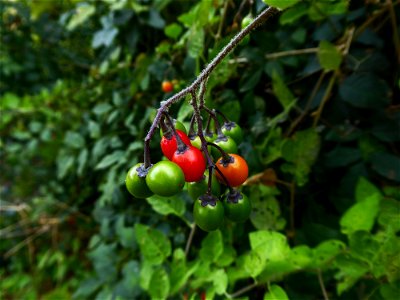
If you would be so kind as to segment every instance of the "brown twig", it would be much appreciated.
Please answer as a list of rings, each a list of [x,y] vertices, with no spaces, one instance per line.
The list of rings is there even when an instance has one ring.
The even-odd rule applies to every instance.
[[[166,112],[170,106],[189,94],[194,94],[202,82],[206,80],[213,71],[219,64],[243,39],[246,36],[254,29],[266,21],[270,17],[279,12],[279,10],[273,7],[268,7],[259,14],[252,22],[233,37],[230,41],[218,54],[203,70],[192,83],[192,84],[161,103],[154,120],[145,138],[144,157],[144,163],[146,168],[150,167],[151,163],[150,158],[150,141],[157,127],[164,112]]]
[[[323,294],[324,300],[329,300],[329,298],[323,281],[322,274],[320,269],[319,268],[317,272],[319,284],[321,288]]]
[[[259,285],[258,283],[255,283],[248,285],[232,294],[228,294],[226,295],[230,298],[234,298],[238,297],[247,292],[251,290]]]
[[[189,252],[195,232],[196,228],[196,224],[192,224],[190,234],[189,232],[189,236],[185,247],[185,256],[188,257]]]

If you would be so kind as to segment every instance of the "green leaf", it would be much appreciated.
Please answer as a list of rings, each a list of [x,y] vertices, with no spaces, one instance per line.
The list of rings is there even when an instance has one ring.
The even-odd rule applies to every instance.
[[[244,92],[252,90],[260,81],[263,71],[261,68],[251,68],[253,69],[248,69],[241,77],[239,85],[239,91],[243,93]]]
[[[197,260],[198,265],[193,275],[192,282],[191,286],[194,288],[198,288],[204,286],[204,284],[210,282],[210,279],[212,276],[213,271],[210,266],[211,266],[211,262],[207,261],[199,260]]]
[[[245,267],[248,273],[254,278],[262,273],[267,272],[260,276],[265,279],[260,279],[261,281],[268,280],[271,276],[275,276],[279,272],[285,273],[287,271],[292,271],[294,267],[288,260],[290,253],[290,248],[287,242],[286,236],[283,235],[277,232],[269,231],[256,231],[249,234],[250,243],[252,250],[245,258]]]
[[[212,90],[215,86],[224,86],[224,84],[230,80],[234,75],[236,71],[237,66],[238,65],[229,63],[228,59],[226,59],[221,61],[221,62],[214,70],[210,75],[209,78],[207,85],[207,95],[209,95]],[[240,88],[241,90],[247,88],[241,85]],[[220,50],[219,48],[214,48],[212,54],[216,49]],[[211,52],[209,55],[210,59],[212,58]],[[210,99],[206,97],[206,101],[210,101]],[[237,121],[234,119],[232,119],[232,121]],[[260,79],[257,79],[257,83],[258,81]],[[230,102],[225,103],[226,104]]]
[[[173,260],[171,265],[170,280],[170,294],[173,295],[177,293],[188,281],[189,277],[197,270],[199,263],[198,261],[188,267],[186,264],[186,259],[184,251],[179,248],[174,251],[173,256]]]
[[[108,103],[98,103],[93,109],[93,113],[100,116],[101,115],[105,114],[111,110],[112,108],[112,106]]]
[[[120,244],[124,247],[130,249],[135,248],[136,244],[135,235],[135,231],[133,227],[126,227],[124,223],[125,223],[125,217],[121,214],[115,225],[116,233],[119,239]]]
[[[281,230],[286,226],[286,221],[281,215],[280,206],[278,201],[273,194],[260,194],[259,189],[269,189],[269,187],[265,187],[259,186],[251,190],[252,200],[252,206],[253,210],[250,216],[250,219],[255,228],[262,230]]]
[[[195,10],[193,9],[188,12],[183,14],[178,17],[178,20],[182,23],[187,27],[189,27],[193,25],[195,21],[196,16],[195,15]]]
[[[43,130],[43,126],[42,123],[34,121],[33,121],[29,123],[29,130],[33,133],[39,133]]]
[[[181,105],[178,112],[177,119],[178,120],[182,122],[183,120],[192,114],[193,110],[192,106],[189,103],[189,101],[184,101]]]
[[[294,5],[300,1],[301,0],[263,0],[263,2],[269,6],[272,6],[277,8],[281,10],[282,10],[289,7]]]
[[[291,24],[295,22],[300,18],[306,14],[308,10],[308,6],[305,2],[301,2],[296,5],[292,7],[291,7],[282,13],[279,20],[281,25]]]
[[[140,279],[140,265],[138,261],[134,260],[131,260],[124,264],[124,265],[122,269],[123,279],[123,284],[125,288],[129,293],[132,297],[136,296],[138,295],[140,291],[139,287]]]
[[[345,291],[349,290],[363,275],[367,273],[368,269],[369,269],[367,264],[349,255],[339,255],[334,262],[335,267],[339,269],[339,270],[335,275],[336,280],[338,281],[337,288],[337,292],[339,296]]]
[[[202,52],[204,48],[204,40],[205,36],[203,28],[194,27],[189,31],[188,44],[188,55],[193,58],[198,58]]]
[[[336,1],[313,1],[311,6],[310,6],[308,14],[311,20],[316,21],[322,20],[326,18],[330,15],[340,15],[346,13],[348,8],[349,2],[348,0],[338,0]]]
[[[60,179],[64,178],[70,169],[72,168],[75,161],[75,157],[64,152],[60,152],[56,162],[57,162],[57,178]]]
[[[275,95],[278,99],[280,103],[283,107],[285,109],[292,105],[292,103],[295,99],[294,95],[292,93],[286,85],[283,80],[276,71],[273,71],[272,79],[273,81],[273,90]]]
[[[341,230],[344,234],[350,234],[355,231],[360,230],[370,231],[375,223],[375,219],[379,211],[379,204],[381,199],[381,195],[376,189],[373,185],[369,184],[365,179],[360,179],[357,185],[356,194],[357,202],[346,211],[342,216],[340,220]],[[372,192],[372,194],[368,194],[363,188],[369,189],[366,191]]]
[[[259,274],[261,274],[265,267],[266,262],[264,258],[263,259],[262,254],[261,254],[255,251],[251,251],[244,256],[244,270],[245,268],[247,274],[249,274],[252,278],[256,278]]]
[[[263,300],[289,300],[289,299],[285,291],[279,286],[274,284],[269,287],[268,291],[264,296]]]
[[[95,270],[98,275],[100,280],[105,281],[110,281],[117,277],[117,263],[118,257],[116,251],[116,243],[110,244],[101,243],[99,246],[90,251],[88,255],[92,262]]]
[[[210,1],[198,1],[200,2],[196,5],[188,12],[179,16],[178,19],[181,22],[187,27],[191,27],[192,25],[196,25],[200,27],[204,27],[208,22],[209,21],[209,17],[212,16],[213,12],[212,2]]]
[[[384,152],[378,152],[371,155],[369,160],[371,164],[372,169],[380,175],[388,179],[398,182],[400,182],[400,157]]]
[[[228,285],[228,277],[226,273],[223,269],[216,270],[218,271],[213,272],[212,279],[215,290],[215,292],[219,295],[221,295],[225,293]]]
[[[315,161],[318,155],[321,141],[319,136],[317,132],[312,128],[302,131],[297,131],[293,137],[285,142],[282,148],[282,156],[290,163],[282,165],[282,170],[289,173],[293,174],[295,177],[297,185],[301,186],[305,184],[308,180],[308,175],[311,171],[311,168]]]
[[[117,162],[121,164],[121,163],[126,161],[125,156],[125,152],[121,150],[117,150],[104,157],[103,158],[96,166],[95,169],[103,169],[108,167],[112,165]]]
[[[154,265],[158,265],[162,264],[167,257],[171,254],[171,246],[170,242],[165,235],[161,232],[157,230],[141,224],[136,223],[135,228],[135,232],[137,241],[144,259],[150,264]]]
[[[399,257],[400,249],[400,240],[395,232],[389,227],[385,234],[381,239],[382,245],[379,252],[375,258],[374,265],[374,274],[376,277],[380,277],[385,274],[389,282],[392,283],[400,280],[400,255]]]
[[[67,132],[64,138],[64,143],[68,146],[75,149],[79,149],[85,146],[85,141],[81,134],[77,133],[79,132],[68,131]]]
[[[280,233],[272,231],[256,231],[250,233],[249,236],[251,248],[253,250],[255,250],[262,254],[262,258],[266,260],[273,261],[280,261],[286,259],[290,252],[290,248],[287,242],[286,236]]]
[[[78,163],[77,174],[78,176],[82,176],[84,168],[85,168],[88,158],[88,154],[89,154],[88,150],[85,147],[80,153],[78,159]]]
[[[17,109],[20,105],[21,99],[16,95],[12,93],[7,92],[0,98],[2,106],[2,110],[7,109]]]
[[[93,37],[92,42],[92,46],[94,49],[98,48],[102,46],[106,46],[107,47],[111,45],[118,33],[118,29],[114,27],[109,27],[111,28],[105,28],[96,32]]]
[[[102,282],[99,279],[95,278],[90,278],[81,282],[79,286],[72,296],[73,299],[86,299],[90,297],[94,292],[102,286]]]
[[[141,287],[145,290],[147,291],[149,289],[150,283],[151,278],[154,271],[155,270],[153,266],[150,262],[145,260],[141,265],[140,272],[139,280],[140,286]]]
[[[355,194],[355,198],[357,202],[362,202],[367,198],[372,195],[381,195],[381,194],[380,190],[376,187],[364,177],[360,177],[357,183],[356,188]]]
[[[66,299],[70,299],[71,297],[71,295],[68,290],[66,286],[62,286],[64,287],[59,287],[54,289],[47,293],[41,296],[41,299],[46,300],[53,300]]]
[[[302,269],[308,267],[313,261],[314,257],[313,250],[308,247],[308,246],[304,245],[300,245],[293,248],[290,254],[289,261],[298,269]]]
[[[199,25],[197,26],[203,27],[208,24],[210,20],[209,19],[213,16],[214,12],[213,5],[212,1],[204,1],[204,0],[200,2],[200,4],[196,10],[196,18],[195,22]]]
[[[361,203],[357,203],[347,210],[340,220],[341,230],[344,234],[349,234],[355,231],[359,230],[363,230],[370,231],[372,228],[379,209],[380,196],[372,196],[365,201]]]
[[[390,89],[387,83],[383,80],[372,73],[354,73],[349,76],[340,84],[339,89],[339,93],[342,99],[346,102],[356,107],[365,108],[380,108],[384,107],[390,103]]]
[[[297,43],[300,44],[304,44],[305,41],[307,37],[307,32],[305,28],[297,28],[291,35],[291,39]]]
[[[221,110],[224,112],[229,112],[229,120],[234,122],[238,122],[240,118],[241,109],[240,102],[238,101],[230,101],[222,105]]]
[[[156,28],[157,29],[163,29],[165,26],[165,21],[160,14],[155,8],[151,8],[149,11],[148,17],[146,21],[147,21],[146,23],[152,27]]]
[[[68,31],[72,31],[77,27],[82,24],[90,17],[95,13],[95,7],[92,5],[87,4],[89,3],[80,3],[77,7],[74,13],[70,19],[66,27]]]
[[[346,147],[339,146],[324,155],[324,157],[325,165],[330,168],[334,168],[345,167],[356,162],[361,159],[361,154],[359,149],[358,148]]]
[[[141,141],[133,141],[133,142],[129,144],[129,146],[127,150],[130,152],[134,152],[138,150],[142,150],[144,146],[143,147],[143,142]]]
[[[166,299],[169,293],[170,287],[169,278],[164,268],[160,268],[156,269],[153,273],[150,280],[149,287],[148,291],[152,299],[158,300],[165,299]]]
[[[396,283],[388,284],[390,283],[382,284],[379,289],[379,290],[384,300],[390,300],[398,298],[398,297],[400,294],[400,282],[394,282]]]
[[[326,240],[321,243],[315,248],[313,250],[313,255],[314,259],[312,263],[315,264],[316,269],[317,268],[324,267],[324,265],[328,263],[339,254],[343,253],[346,248],[346,246],[342,241],[336,240]]]
[[[225,244],[224,247],[223,253],[221,254],[216,262],[216,265],[219,267],[225,267],[231,265],[234,261],[237,255],[235,249],[231,246]]]
[[[152,207],[156,212],[162,215],[174,214],[178,216],[182,216],[185,212],[185,203],[183,198],[179,196],[164,197],[156,196],[158,195],[153,195],[153,196],[146,198],[146,200]]]
[[[380,246],[379,242],[375,239],[373,235],[365,231],[356,231],[349,235],[349,244],[351,251],[351,255],[367,263],[367,264],[372,265],[374,259],[376,255],[379,251]]]
[[[101,291],[95,296],[94,300],[112,299],[113,297],[113,293],[109,287],[107,286],[103,286]],[[120,299],[115,299],[118,300],[122,300]]]
[[[387,198],[382,198],[380,204],[380,212],[378,218],[378,222],[381,226],[386,227],[391,227],[395,232],[400,231],[400,201],[396,201],[395,199]]]
[[[212,262],[216,262],[219,258],[220,256],[223,252],[223,243],[221,231],[217,230],[212,232],[208,233],[207,237],[202,241],[199,255],[202,260]]]
[[[325,71],[333,71],[338,69],[339,68],[342,61],[342,56],[336,46],[327,41],[323,40],[322,40],[319,45],[318,53],[317,54],[319,61],[320,64]]]
[[[174,39],[177,39],[182,32],[182,28],[179,24],[175,23],[172,23],[165,27],[164,31],[166,35],[167,36]]]
[[[287,260],[280,260],[282,261],[266,262],[263,272],[258,276],[256,280],[257,280],[261,283],[267,283],[273,281],[280,281],[284,279],[287,275],[294,272],[298,270],[298,267],[294,265],[291,261]]]
[[[91,120],[89,122],[88,128],[90,135],[90,137],[96,139],[100,137],[101,132],[100,125],[97,123]]]

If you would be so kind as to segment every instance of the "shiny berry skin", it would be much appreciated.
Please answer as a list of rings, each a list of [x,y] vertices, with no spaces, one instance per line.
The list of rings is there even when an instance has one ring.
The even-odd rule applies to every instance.
[[[248,166],[245,160],[240,156],[236,154],[229,154],[229,160],[227,161],[222,157],[217,160],[216,166],[221,172],[225,177],[227,179],[228,183],[231,187],[235,187],[239,186],[245,182],[248,176]],[[221,183],[226,184],[219,172],[216,172],[216,176]]]
[[[193,146],[199,149],[200,150],[202,150],[201,145],[201,141],[199,136],[195,136],[195,138],[190,140],[192,141],[191,142],[192,146]],[[213,147],[209,146],[207,148],[209,153],[211,154],[212,148]],[[219,154],[218,157],[220,156]]]
[[[246,16],[242,19],[241,26],[242,29],[248,26],[253,20],[253,18],[249,15]]]
[[[234,222],[242,222],[246,221],[249,217],[251,212],[251,203],[247,196],[242,193],[236,192],[235,195],[228,194],[223,203],[224,205],[224,209],[226,218]]]
[[[232,138],[236,143],[236,144],[240,144],[243,140],[243,133],[241,128],[237,123],[233,122],[225,122],[221,128],[223,134]]]
[[[201,149],[201,141],[199,136],[195,136],[195,138],[190,140],[192,141],[191,142],[192,146],[193,146],[199,149],[200,151]]]
[[[143,168],[143,164],[142,163],[138,163],[129,170],[127,174],[125,182],[128,192],[137,198],[145,198],[149,197],[153,195],[153,193],[149,188],[146,183],[145,177],[143,177],[139,176],[138,172],[138,170],[140,174],[140,169],[138,168]]]
[[[219,137],[213,142],[217,145],[222,148],[222,150],[226,152],[227,153],[236,153],[238,152],[237,145],[233,138],[232,138],[228,136],[223,136]],[[220,157],[221,155],[220,151],[215,147],[213,147],[212,150],[213,156],[216,157]]]
[[[194,204],[193,213],[195,223],[204,231],[213,231],[217,229],[222,225],[224,218],[224,209],[223,205],[220,200],[215,199],[214,201],[206,202],[202,201],[202,197],[207,196],[205,195],[198,197]]]
[[[170,161],[160,161],[152,166],[149,170],[146,177],[146,181],[147,185],[152,192],[157,195],[166,197],[175,195],[181,191],[184,186],[185,182],[184,175],[180,167],[176,164]]]
[[[190,182],[199,181],[203,176],[206,166],[206,162],[201,151],[193,146],[188,146],[185,150],[181,151],[176,151],[173,155],[171,160],[178,165],[182,170],[185,176],[185,181]]]
[[[161,139],[160,146],[163,153],[170,161],[172,157],[177,149],[177,144],[176,139],[174,135],[172,135],[169,139],[165,136],[164,135]],[[180,130],[176,130],[177,134],[186,145],[191,146],[191,144],[190,140],[186,134],[182,131]]]
[[[203,132],[205,133],[203,134],[207,142],[214,142],[217,138],[217,134],[213,133],[207,133]]]

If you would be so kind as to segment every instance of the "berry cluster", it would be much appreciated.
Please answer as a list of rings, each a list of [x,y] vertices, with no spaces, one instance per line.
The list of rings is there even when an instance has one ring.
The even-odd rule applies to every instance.
[[[179,193],[187,181],[187,191],[194,201],[193,215],[195,222],[200,228],[206,231],[216,230],[220,227],[225,217],[233,222],[243,222],[249,217],[251,210],[251,205],[247,196],[235,189],[244,183],[248,176],[248,167],[246,161],[237,153],[238,149],[237,145],[242,142],[243,136],[242,130],[238,124],[228,120],[223,113],[203,106],[204,111],[208,113],[208,121],[204,130],[198,130],[201,125],[197,122],[197,133],[195,132],[196,122],[195,114],[191,119],[189,131],[187,133],[185,126],[180,122],[171,118],[167,113],[163,113],[159,123],[161,138],[160,146],[163,154],[169,160],[163,160],[153,164],[147,162],[137,164],[128,171],[126,178],[126,186],[129,192],[137,198],[145,198],[154,194],[165,197],[171,196]],[[220,117],[225,122],[220,127]],[[221,184],[225,189],[221,189]]]

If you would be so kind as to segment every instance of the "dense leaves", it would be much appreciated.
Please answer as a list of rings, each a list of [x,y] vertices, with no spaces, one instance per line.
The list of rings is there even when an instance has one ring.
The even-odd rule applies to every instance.
[[[0,297],[7,299],[184,299],[244,297],[248,299],[312,299],[326,297],[333,299],[395,299],[399,293],[400,271],[399,219],[400,215],[399,104],[399,10],[396,1],[348,1],[344,0],[182,1],[2,1],[0,5],[0,102],[1,107],[0,130],[0,224],[1,228]],[[171,80],[175,92],[187,86],[232,37],[269,4],[282,10],[252,32],[209,76],[205,105],[223,112],[242,129],[243,139],[237,151],[248,162],[249,176],[242,190],[252,202],[251,218],[243,223],[235,223],[226,218],[221,229],[208,233],[195,229],[193,221],[193,202],[186,187],[176,195],[165,197],[154,195],[145,199],[134,198],[126,189],[124,179],[129,168],[143,161],[143,141],[161,101],[170,95],[162,90],[162,82]],[[192,112],[187,100],[171,106],[169,113],[188,128]],[[158,133],[150,144],[153,164],[161,159]]]

